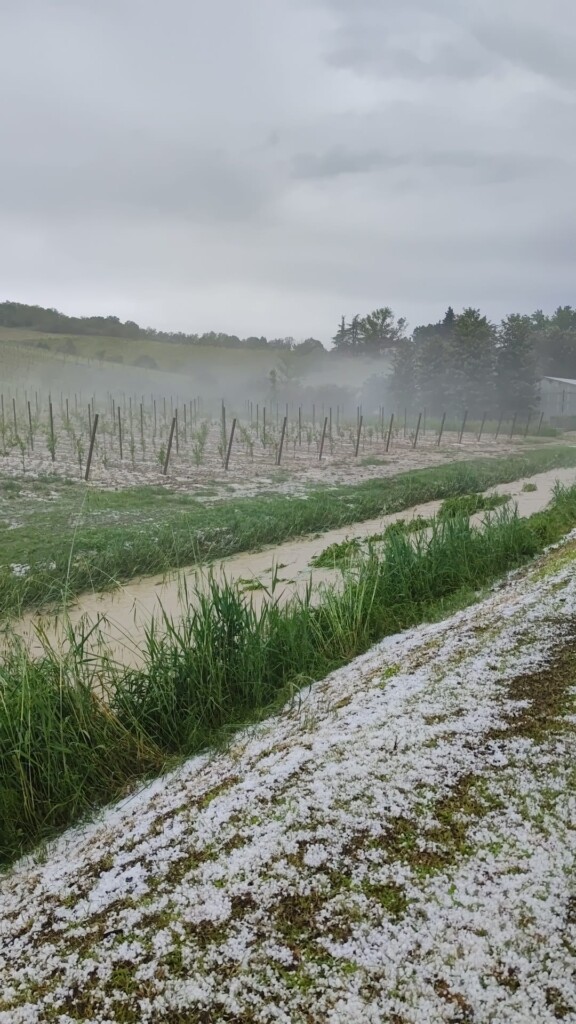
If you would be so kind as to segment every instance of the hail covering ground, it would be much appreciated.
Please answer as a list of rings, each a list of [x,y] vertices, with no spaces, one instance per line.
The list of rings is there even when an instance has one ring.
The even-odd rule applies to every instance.
[[[0,881],[0,1024],[85,1021],[110,1022],[327,1022],[331,1024],[473,1022],[576,1021],[576,974],[574,730],[570,708],[541,736],[516,727],[528,707],[513,689],[512,680],[543,670],[572,631],[576,607],[574,536],[528,572],[514,574],[483,603],[448,620],[387,639],[350,666],[313,685],[278,716],[236,737],[226,752],[198,757],[107,811],[94,825],[65,834],[39,861],[23,860]]]

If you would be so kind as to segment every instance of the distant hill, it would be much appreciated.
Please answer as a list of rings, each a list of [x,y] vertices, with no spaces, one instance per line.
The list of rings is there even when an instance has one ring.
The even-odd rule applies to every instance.
[[[0,327],[16,330],[25,330],[47,334],[113,337],[118,339],[147,340],[179,345],[227,348],[298,350],[305,352],[324,352],[324,348],[318,339],[310,338],[298,344],[291,338],[268,339],[264,336],[243,338],[221,332],[208,332],[201,334],[159,331],[150,327],[143,328],[133,321],[121,322],[117,316],[97,316],[75,317],[64,314],[55,309],[9,301],[5,301],[0,304]]]

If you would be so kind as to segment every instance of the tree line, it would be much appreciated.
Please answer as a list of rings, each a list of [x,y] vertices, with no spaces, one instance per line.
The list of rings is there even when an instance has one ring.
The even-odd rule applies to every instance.
[[[50,308],[7,301],[0,303],[0,326],[47,333],[156,340],[169,343],[232,348],[278,349],[284,353],[359,356],[370,356],[390,372],[385,384],[391,399],[398,405],[419,406],[433,410],[467,408],[471,414],[494,413],[501,409],[527,411],[538,405],[538,382],[542,376],[576,378],[576,308],[561,306],[550,316],[539,310],[529,315],[511,314],[495,325],[478,309],[469,307],[456,314],[451,306],[437,323],[417,326],[410,336],[405,318],[396,318],[390,307],[380,307],[363,316],[343,317],[333,338],[333,349],[328,353],[319,340],[311,337],[298,344],[293,338],[240,337],[220,332],[193,334],[167,332],[141,327],[133,321],[121,322],[117,316],[72,317]]]
[[[0,302],[0,326],[53,334],[83,335],[159,341],[168,343],[226,348],[277,349],[305,354],[311,352],[326,352],[320,340],[310,337],[299,343],[292,337],[275,338],[269,339],[264,336],[242,338],[222,332],[189,333],[160,331],[150,327],[140,327],[136,322],[129,320],[123,322],[116,316],[91,316],[75,317],[64,314],[55,309],[8,301]]]
[[[390,399],[399,405],[419,406],[434,410],[466,408],[474,415],[491,414],[503,409],[526,412],[538,406],[538,383],[542,376],[576,378],[576,309],[563,305],[548,317],[540,309],[531,315],[510,314],[495,326],[480,310],[469,307],[457,315],[451,306],[439,322],[418,326],[408,337],[405,319],[396,320],[388,306],[362,318],[357,316],[347,323],[343,317],[334,339],[335,349],[352,354],[375,354],[387,356],[393,368],[386,384]]]

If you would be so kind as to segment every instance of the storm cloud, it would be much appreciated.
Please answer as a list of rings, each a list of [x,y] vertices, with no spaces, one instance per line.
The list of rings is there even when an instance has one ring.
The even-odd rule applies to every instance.
[[[387,304],[413,324],[438,318],[446,306],[480,305],[494,320],[511,311],[575,302],[576,212],[572,198],[576,159],[576,8],[567,0],[511,0],[505,5],[493,0],[279,0],[31,0],[0,0],[0,90],[0,268],[3,297],[55,306],[71,313],[110,313],[162,328],[331,338],[340,316]]]

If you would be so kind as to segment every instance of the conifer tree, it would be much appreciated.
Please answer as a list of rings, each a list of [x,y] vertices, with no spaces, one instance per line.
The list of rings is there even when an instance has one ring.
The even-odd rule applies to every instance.
[[[468,307],[459,315],[455,317],[453,334],[451,378],[453,382],[453,397],[458,409],[467,408],[470,414],[474,416],[482,415],[483,411],[493,412],[496,403],[495,382],[496,360],[496,335],[493,327],[478,309]]]
[[[498,332],[497,353],[497,394],[500,409],[528,413],[536,407],[538,398],[536,362],[532,322],[530,317],[513,314],[506,317],[502,322]]]

